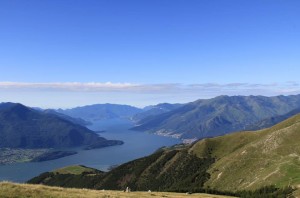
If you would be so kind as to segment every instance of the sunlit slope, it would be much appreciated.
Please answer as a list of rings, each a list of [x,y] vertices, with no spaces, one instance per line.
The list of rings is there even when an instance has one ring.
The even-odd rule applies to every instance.
[[[199,157],[205,157],[209,154],[216,158],[216,162],[210,166],[208,171],[211,175],[210,179],[205,184],[206,188],[209,186],[221,190],[230,190],[255,189],[261,186],[274,184],[278,186],[286,186],[288,185],[299,186],[300,182],[300,114],[289,119],[268,129],[255,132],[241,132],[215,138],[207,139],[200,141],[190,148],[190,152],[195,154]]]

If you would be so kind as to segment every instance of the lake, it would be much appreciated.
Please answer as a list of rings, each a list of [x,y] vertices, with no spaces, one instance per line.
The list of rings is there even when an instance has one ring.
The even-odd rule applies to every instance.
[[[182,142],[177,139],[139,132],[127,130],[133,126],[129,121],[116,119],[112,120],[99,121],[88,127],[89,128],[96,131],[106,131],[98,134],[108,139],[116,139],[126,142],[122,145],[90,150],[82,150],[78,148],[72,150],[77,150],[78,154],[54,160],[42,162],[36,162],[20,163],[8,165],[0,165],[0,181],[24,182],[31,178],[36,176],[44,172],[49,171],[66,166],[79,164],[105,171],[107,171],[110,166],[117,165],[148,155],[152,153],[163,146],[169,146],[180,143]]]

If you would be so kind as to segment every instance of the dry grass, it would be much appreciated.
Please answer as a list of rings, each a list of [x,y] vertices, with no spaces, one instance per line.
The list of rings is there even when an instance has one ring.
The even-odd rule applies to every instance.
[[[41,185],[19,184],[12,183],[6,182],[2,182],[0,185],[0,197],[3,198],[116,198],[120,197],[129,198],[137,198],[160,197],[179,198],[183,197],[214,198],[225,198],[226,196],[211,195],[205,194],[195,194],[187,195],[183,193],[154,192],[132,192],[128,193],[120,191],[93,190],[81,189],[75,189],[55,187],[50,187]]]

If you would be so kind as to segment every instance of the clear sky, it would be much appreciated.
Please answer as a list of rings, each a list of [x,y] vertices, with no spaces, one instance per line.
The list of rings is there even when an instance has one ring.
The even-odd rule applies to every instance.
[[[144,0],[1,0],[0,5],[0,101],[21,102],[31,106],[54,107],[69,107],[94,103],[123,103],[139,106],[161,102],[187,102],[202,98],[210,98],[221,94],[236,95],[261,95],[300,94],[299,78],[300,68],[300,0],[294,0]]]

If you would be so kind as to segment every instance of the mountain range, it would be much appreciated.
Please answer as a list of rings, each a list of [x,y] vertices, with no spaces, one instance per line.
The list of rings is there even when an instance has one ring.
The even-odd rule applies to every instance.
[[[162,135],[175,137],[183,139],[199,139],[207,137],[213,137],[247,129],[261,121],[268,118],[285,114],[300,107],[300,95],[293,95],[289,96],[278,96],[274,97],[256,96],[220,96],[215,98],[203,100],[203,99],[195,101],[161,114],[144,118],[137,123],[133,130],[150,132]]]
[[[61,113],[70,116],[74,118],[80,118],[87,121],[92,122],[93,122],[106,119],[114,119],[118,118],[125,119],[129,119],[136,114],[139,113],[143,111],[142,109],[127,105],[107,104],[93,104],[95,105],[90,105],[69,109],[65,109],[65,110],[61,109],[55,110],[59,113]]]
[[[50,113],[36,110],[17,103],[0,103],[0,147],[15,148],[60,148],[65,147],[88,146],[98,147],[122,144],[122,141],[112,140],[107,140],[103,137],[99,137],[97,134],[90,130],[67,119],[64,119],[64,116],[60,116]]]
[[[187,104],[175,104],[163,103],[156,105],[147,106],[142,109],[127,105],[107,104],[98,104],[79,107],[64,110],[60,109],[56,110],[47,110],[44,112],[54,113],[71,121],[82,125],[86,125],[96,121],[108,119],[126,119],[132,121],[136,126],[132,128],[133,130],[150,132],[165,136],[169,136],[182,139],[188,142],[207,137],[213,137],[222,135],[233,132],[244,130],[255,130],[269,127],[295,114],[300,111],[300,95],[290,96],[278,96],[274,97],[254,96],[221,96],[214,98],[205,100],[201,99]]]
[[[274,97],[254,96],[220,96],[212,99],[200,100],[186,104],[172,104],[164,103],[146,107],[142,109],[126,105],[102,104],[92,105],[63,110],[38,110],[26,107],[20,104],[10,103],[0,103],[0,147],[34,148],[59,147],[66,147],[84,145],[89,145],[88,149],[104,145],[105,138],[100,138],[92,131],[84,127],[92,122],[104,119],[115,119],[115,118],[131,120],[137,124],[132,130],[144,131],[154,133],[161,135],[193,140],[200,139],[207,137],[213,137],[244,130],[255,130],[269,127],[300,112],[300,95],[292,96],[278,96]]]
[[[253,132],[254,131],[238,132],[219,137],[203,139],[191,145],[177,145],[170,148],[164,148],[159,150],[152,155],[123,164],[115,168],[108,172],[103,172],[95,170],[84,171],[74,174],[75,173],[57,171],[44,173],[30,180],[29,183],[42,184],[54,186],[101,189],[124,189],[128,186],[134,190],[177,191],[185,192],[190,191],[198,192],[204,189],[209,189],[219,192],[236,192],[242,190],[256,190],[267,186],[274,185],[278,188],[284,188],[285,186],[300,187],[300,134],[300,115],[296,115],[270,128]]]

